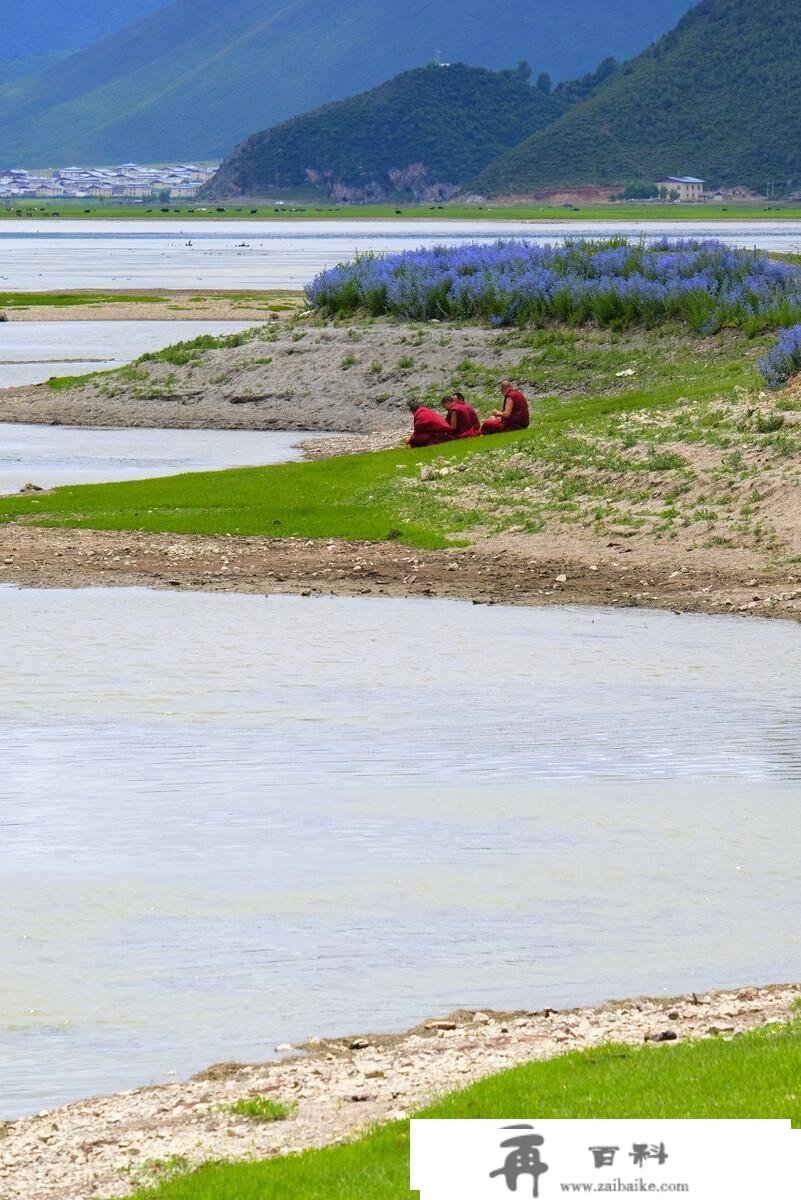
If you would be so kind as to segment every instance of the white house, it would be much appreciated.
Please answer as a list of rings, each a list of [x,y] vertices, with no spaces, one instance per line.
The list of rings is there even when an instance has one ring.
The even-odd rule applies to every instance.
[[[699,178],[686,176],[688,177],[670,177],[657,181],[657,185],[668,192],[676,192],[680,201],[685,202],[697,202],[703,200],[705,181]]]

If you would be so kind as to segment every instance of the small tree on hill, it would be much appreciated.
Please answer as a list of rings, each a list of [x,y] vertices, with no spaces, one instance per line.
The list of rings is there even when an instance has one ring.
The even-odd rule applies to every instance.
[[[623,199],[632,200],[644,200],[658,198],[660,191],[656,184],[644,181],[636,181],[627,185],[623,193]]]

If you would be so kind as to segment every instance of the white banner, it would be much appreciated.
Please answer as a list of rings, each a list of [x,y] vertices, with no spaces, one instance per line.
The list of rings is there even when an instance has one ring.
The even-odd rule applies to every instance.
[[[421,1200],[504,1200],[510,1196],[548,1200],[573,1195],[637,1195],[652,1194],[688,1196],[695,1200],[798,1200],[801,1195],[801,1133],[792,1129],[789,1121],[753,1120],[508,1120],[412,1120],[411,1125],[411,1191],[419,1191]]]

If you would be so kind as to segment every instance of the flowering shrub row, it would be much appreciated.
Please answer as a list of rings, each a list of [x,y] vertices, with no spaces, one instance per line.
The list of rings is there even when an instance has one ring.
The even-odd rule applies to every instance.
[[[769,259],[764,253],[730,248],[718,241],[664,240],[650,244],[616,239],[605,241],[569,241],[559,246],[543,246],[515,239],[487,245],[466,244],[387,255],[369,254],[321,273],[307,289],[309,303],[326,314],[344,316],[361,310],[375,316],[388,314],[414,320],[447,319],[485,321],[495,326],[541,324],[554,321],[608,325],[655,324],[675,318],[701,332],[715,332],[725,323],[756,330],[801,319],[801,275],[795,267]]]
[[[801,372],[801,323],[782,331],[776,343],[756,365],[770,388],[780,388],[791,376]]]

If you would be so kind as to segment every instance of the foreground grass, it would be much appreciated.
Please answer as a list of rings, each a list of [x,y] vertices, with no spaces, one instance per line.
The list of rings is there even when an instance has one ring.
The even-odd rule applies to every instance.
[[[416,1115],[423,1118],[548,1119],[789,1119],[801,1127],[801,1026],[795,1024],[756,1031],[729,1041],[714,1039],[661,1047],[610,1046],[528,1065],[489,1078],[450,1096]],[[378,1128],[356,1142],[257,1163],[209,1166],[139,1194],[139,1200],[363,1200],[404,1200],[410,1196],[408,1122],[399,1122]]]
[[[507,336],[538,339],[532,366],[541,379],[558,370],[561,384],[578,384],[582,374],[610,388],[608,394],[572,394],[569,400],[543,398],[528,432],[413,451],[403,449],[303,463],[194,474],[142,481],[63,488],[39,497],[13,497],[0,499],[0,521],[24,517],[48,525],[159,532],[400,541],[417,547],[440,548],[485,524],[493,503],[466,503],[463,488],[475,481],[486,491],[487,481],[520,506],[532,504],[523,494],[520,467],[507,461],[510,453],[522,452],[531,463],[546,463],[559,473],[563,464],[585,461],[595,469],[619,469],[624,460],[618,448],[596,452],[631,414],[673,409],[679,403],[711,404],[722,391],[753,384],[753,367],[744,350],[746,340],[714,343],[714,353],[700,354],[690,338],[680,354],[662,360],[655,341],[651,375],[644,364],[638,379],[616,377],[633,352],[611,342],[604,350],[581,342],[582,334],[574,331],[554,341],[555,333],[511,334]],[[461,364],[461,376],[488,406],[497,368]],[[681,470],[682,462],[669,454],[644,459],[648,470]],[[419,463],[437,463],[435,483],[420,484]],[[495,526],[511,525],[519,513],[508,505]],[[191,343],[159,354],[203,352]],[[633,473],[641,473],[643,465],[636,453],[631,454]],[[565,498],[553,497],[551,507],[557,511]],[[535,508],[535,521],[542,521],[542,506]]]

